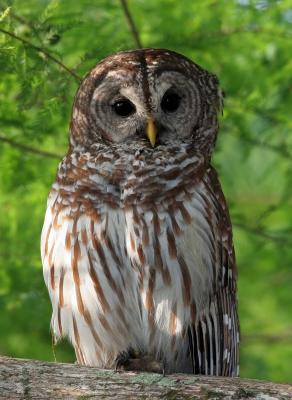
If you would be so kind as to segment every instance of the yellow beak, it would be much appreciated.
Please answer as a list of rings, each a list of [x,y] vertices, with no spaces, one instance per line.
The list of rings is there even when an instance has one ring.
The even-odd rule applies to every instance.
[[[147,136],[153,148],[155,146],[157,133],[157,129],[154,121],[152,117],[150,117],[152,116],[148,117],[146,130]]]

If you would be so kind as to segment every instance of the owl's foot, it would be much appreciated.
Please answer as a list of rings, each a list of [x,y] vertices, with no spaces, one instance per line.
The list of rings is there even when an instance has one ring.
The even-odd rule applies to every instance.
[[[165,367],[164,362],[157,361],[153,356],[134,352],[133,350],[129,350],[128,352],[126,351],[119,354],[116,360],[115,371],[139,371],[157,373],[165,375]]]

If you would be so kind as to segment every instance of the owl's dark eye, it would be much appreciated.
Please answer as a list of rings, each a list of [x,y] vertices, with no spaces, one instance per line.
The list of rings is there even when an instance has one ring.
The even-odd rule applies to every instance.
[[[132,102],[126,99],[116,101],[113,105],[113,108],[116,114],[122,117],[127,117],[134,113],[135,111],[135,107]]]
[[[181,99],[179,95],[176,93],[172,91],[167,91],[164,95],[161,101],[161,107],[164,112],[175,112],[178,108],[180,104]]]

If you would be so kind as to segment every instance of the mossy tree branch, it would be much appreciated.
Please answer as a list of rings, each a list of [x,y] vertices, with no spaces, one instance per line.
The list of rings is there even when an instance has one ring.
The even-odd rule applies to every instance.
[[[292,398],[292,386],[288,385],[247,379],[197,376],[180,374],[171,375],[164,377],[158,374],[127,372],[117,372],[81,366],[74,364],[64,364],[0,357],[0,398],[27,399],[58,399],[62,398],[71,399],[112,399],[118,400],[125,399],[173,399],[246,399],[287,400]]]

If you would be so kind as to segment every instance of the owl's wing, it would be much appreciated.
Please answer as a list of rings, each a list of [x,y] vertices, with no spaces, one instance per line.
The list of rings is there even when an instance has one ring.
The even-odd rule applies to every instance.
[[[42,233],[41,248],[44,276],[51,300],[53,311],[51,325],[54,338],[68,336],[74,347],[78,362],[85,365],[111,366],[119,349],[126,349],[131,338],[127,327],[126,314],[123,310],[126,295],[123,289],[125,285],[124,272],[121,267],[120,258],[120,250],[114,246],[114,237],[109,235],[119,232],[112,227],[107,231],[108,213],[104,210],[98,213],[88,201],[88,213],[81,212],[72,191],[71,204],[69,192],[53,190],[49,197],[45,221]],[[122,245],[122,240],[117,236],[116,241]]]
[[[189,347],[192,359],[193,370],[195,374],[201,374],[231,376],[237,376],[239,372],[239,324],[237,312],[236,287],[236,267],[234,251],[232,240],[232,229],[226,202],[215,170],[211,166],[203,179],[204,189],[200,196],[209,230],[206,234],[208,238],[212,237],[212,243],[209,247],[209,251],[213,265],[212,291],[207,306],[200,312],[195,321],[188,329]]]

